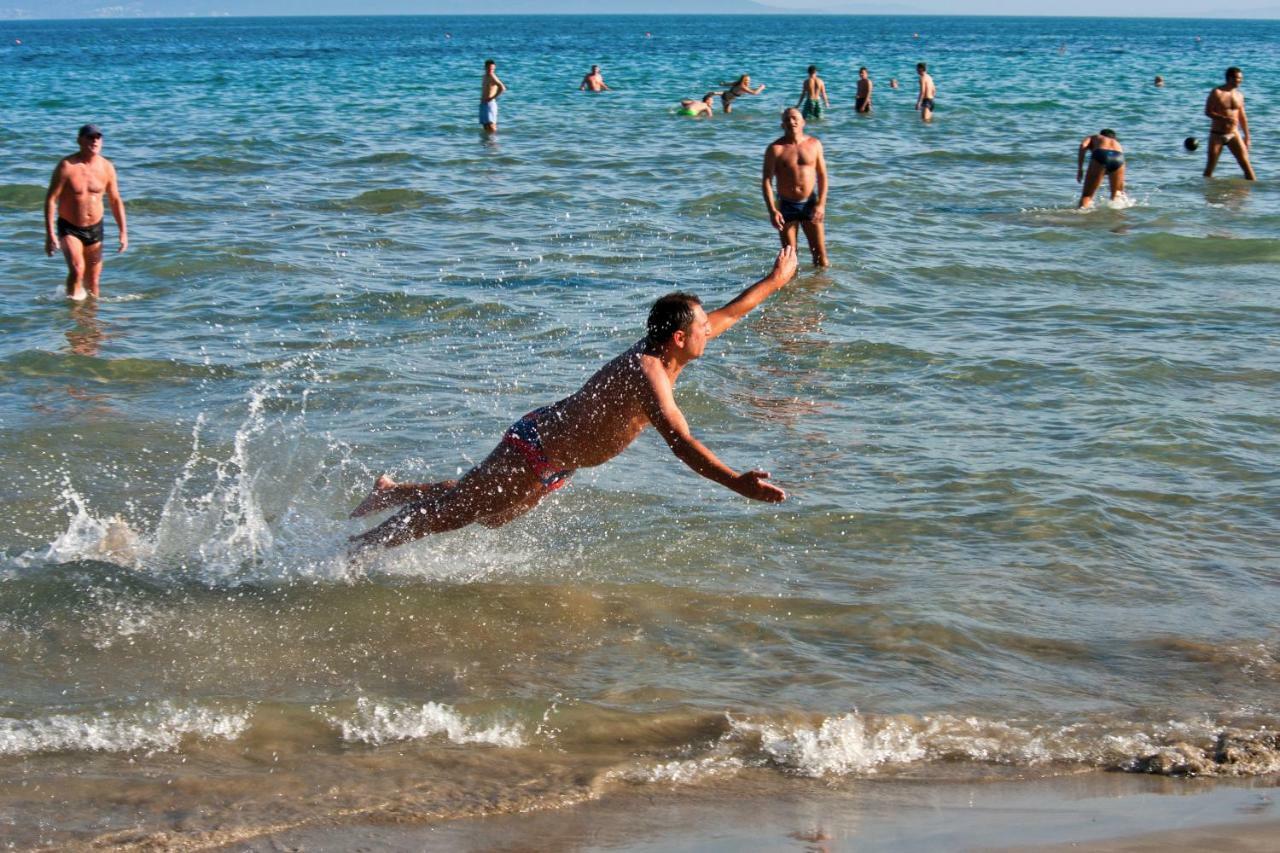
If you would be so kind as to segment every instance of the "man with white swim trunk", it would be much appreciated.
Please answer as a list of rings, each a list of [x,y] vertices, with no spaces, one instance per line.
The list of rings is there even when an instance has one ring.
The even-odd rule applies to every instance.
[[[1233,66],[1226,70],[1224,84],[1213,89],[1207,99],[1204,112],[1211,120],[1204,177],[1211,177],[1224,146],[1230,150],[1240,166],[1246,179],[1255,180],[1256,176],[1249,160],[1250,135],[1243,96],[1239,89],[1244,77],[1241,69]]]
[[[482,88],[479,109],[479,121],[485,131],[491,133],[497,131],[498,111],[497,98],[508,90],[495,73],[496,63],[492,58],[485,61],[485,73],[482,83]]]

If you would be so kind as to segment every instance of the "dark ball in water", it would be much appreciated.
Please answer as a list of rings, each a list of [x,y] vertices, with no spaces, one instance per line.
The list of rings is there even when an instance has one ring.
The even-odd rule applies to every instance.
[[[1184,141],[1184,148],[1188,151],[1195,151],[1198,147],[1198,140],[1194,137],[1187,137]]]

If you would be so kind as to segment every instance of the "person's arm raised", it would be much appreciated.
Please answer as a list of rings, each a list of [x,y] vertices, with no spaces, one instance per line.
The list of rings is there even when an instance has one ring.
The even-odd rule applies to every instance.
[[[767,472],[756,470],[736,473],[715,456],[708,448],[691,435],[687,422],[675,402],[670,381],[658,359],[649,359],[642,368],[650,393],[645,401],[645,413],[676,456],[696,473],[750,499],[774,503],[784,501],[787,495],[782,489],[764,481],[770,476]]]
[[[796,253],[794,248],[787,246],[778,253],[773,268],[764,278],[748,287],[726,305],[708,314],[710,327],[709,338],[717,337],[745,316],[767,298],[787,283],[795,274],[797,267]]]

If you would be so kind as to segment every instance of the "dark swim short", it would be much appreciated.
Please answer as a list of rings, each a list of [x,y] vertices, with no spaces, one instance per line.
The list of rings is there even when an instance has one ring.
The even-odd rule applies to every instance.
[[[1091,160],[1102,166],[1107,174],[1115,172],[1125,164],[1124,156],[1122,152],[1114,149],[1104,149],[1096,148],[1091,151]]]
[[[541,481],[546,492],[551,492],[567,484],[574,470],[562,468],[546,456],[538,429],[538,421],[547,414],[549,408],[543,407],[527,414],[511,426],[503,436],[502,443],[510,444],[520,451],[530,469]]]
[[[794,201],[780,197],[778,201],[778,210],[782,213],[784,222],[789,223],[793,222],[812,221],[819,200],[816,191],[809,198],[802,201]]]
[[[921,110],[926,110],[933,111],[935,107],[933,98],[923,98],[921,101]]]
[[[869,112],[869,103],[868,105],[869,98],[865,97],[858,97],[856,100],[856,112]]]
[[[74,236],[86,247],[102,242],[103,238],[103,220],[99,220],[96,224],[85,227],[79,227],[60,217],[57,220],[56,232],[59,238],[64,238],[68,236]]]

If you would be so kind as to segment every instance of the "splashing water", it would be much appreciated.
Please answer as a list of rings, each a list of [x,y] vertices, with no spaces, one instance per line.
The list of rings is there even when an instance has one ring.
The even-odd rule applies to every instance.
[[[60,563],[79,559],[98,560],[164,577],[178,571],[206,584],[276,581],[307,577],[344,581],[354,574],[343,553],[346,525],[330,504],[339,484],[350,479],[352,464],[348,447],[339,442],[319,439],[306,433],[305,389],[299,410],[268,417],[266,403],[286,400],[284,382],[276,379],[253,388],[248,395],[247,413],[233,435],[228,455],[221,459],[205,446],[206,417],[200,414],[193,428],[191,453],[172,485],[154,530],[147,533],[122,514],[97,515],[68,479],[60,495],[68,514],[68,527],[47,548],[23,553],[19,564]]]

